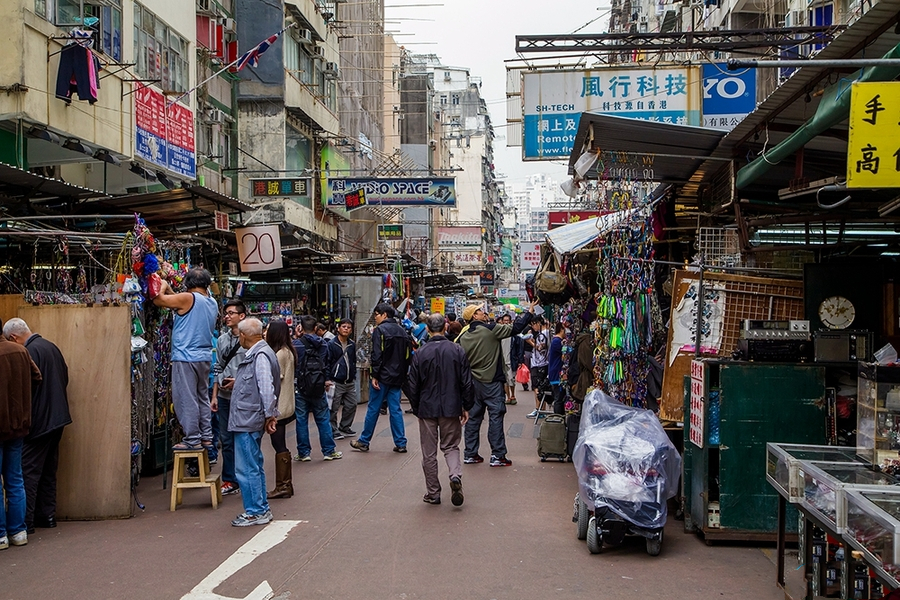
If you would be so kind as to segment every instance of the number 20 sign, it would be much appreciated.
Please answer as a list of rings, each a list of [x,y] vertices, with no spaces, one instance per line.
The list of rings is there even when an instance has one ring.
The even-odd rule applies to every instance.
[[[279,225],[264,225],[235,229],[241,272],[257,272],[281,269],[283,265],[279,229]]]

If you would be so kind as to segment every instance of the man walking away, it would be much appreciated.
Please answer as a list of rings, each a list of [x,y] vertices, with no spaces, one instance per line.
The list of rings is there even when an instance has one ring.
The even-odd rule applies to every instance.
[[[401,388],[406,381],[408,368],[412,352],[411,339],[403,327],[397,322],[395,309],[389,303],[380,303],[375,307],[374,316],[376,326],[372,333],[371,378],[367,411],[363,430],[358,439],[350,442],[351,446],[360,452],[367,452],[376,427],[382,405],[386,403],[390,413],[389,421],[394,443],[393,452],[403,453],[407,452],[403,412],[400,406]]]
[[[234,435],[236,475],[241,488],[244,513],[232,520],[232,525],[238,527],[267,524],[273,519],[267,500],[263,455],[261,449],[261,440],[264,433],[273,434],[276,429],[278,396],[280,392],[280,369],[276,355],[263,339],[262,323],[258,319],[248,318],[239,324],[240,343],[247,351],[238,366],[230,409],[229,426]]]
[[[240,345],[238,325],[246,318],[246,307],[241,300],[231,300],[225,304],[223,316],[224,325],[226,329],[219,337],[217,343],[217,358],[214,366],[215,378],[211,408],[212,412],[216,412],[219,425],[219,436],[222,447],[222,495],[228,495],[241,492],[235,474],[235,460],[233,435],[229,430],[229,418],[231,401],[237,368],[247,351]]]
[[[68,368],[63,355],[55,344],[32,332],[26,322],[17,317],[8,321],[3,328],[3,334],[11,341],[24,346],[42,374],[42,381],[32,387],[31,426],[29,433],[25,438],[22,453],[22,466],[26,497],[26,509],[25,522],[28,533],[34,533],[34,527],[49,528],[56,527],[57,472],[59,460],[59,447],[64,427],[72,422],[67,398]]]
[[[9,545],[20,546],[27,544],[27,536],[25,520],[26,510],[26,495],[22,472],[22,457],[23,439],[29,432],[32,417],[31,410],[32,386],[42,381],[41,373],[25,349],[0,335],[0,476],[2,480],[1,496],[6,496],[6,505],[0,500],[0,550],[7,549]]]
[[[488,323],[488,317],[480,305],[468,305],[463,312],[463,318],[468,324],[456,339],[465,352],[471,366],[475,395],[475,402],[465,426],[465,464],[477,464],[485,461],[478,453],[480,442],[480,428],[486,410],[489,418],[488,438],[491,448],[490,467],[510,466],[513,462],[507,458],[504,430],[504,416],[506,409],[504,387],[506,377],[501,351],[501,341],[524,330],[532,320],[536,301],[531,304],[529,311],[523,314],[511,325]]]
[[[309,413],[312,413],[318,432],[322,452],[326,461],[342,459],[342,454],[336,448],[330,421],[330,412],[327,404],[326,389],[333,382],[327,377],[333,368],[325,342],[315,334],[316,318],[310,315],[300,317],[302,335],[293,343],[297,356],[297,375],[295,397],[296,419],[296,433],[298,454],[294,459],[303,462],[311,461],[311,444],[309,434]]]
[[[356,346],[351,338],[353,322],[348,319],[342,319],[338,325],[336,338],[329,342],[331,354],[336,356],[332,379],[335,387],[332,403],[330,420],[335,439],[342,439],[346,436],[353,436],[357,433],[352,430],[358,403],[358,394],[356,390],[355,381],[357,369]],[[341,412],[340,425],[338,421],[338,412]]]
[[[558,321],[555,326],[554,335],[550,341],[548,355],[548,381],[551,386],[553,402],[552,407],[554,414],[565,415],[565,391],[561,384],[561,377],[563,358],[563,343],[566,333],[564,324]]]
[[[422,452],[422,463],[426,485],[426,493],[422,501],[431,504],[440,504],[441,487],[438,476],[437,450],[439,441],[450,473],[451,501],[454,506],[461,506],[464,500],[461,478],[461,466],[459,448],[463,427],[468,419],[468,412],[475,404],[470,365],[462,348],[444,337],[447,324],[443,314],[435,313],[427,317],[426,324],[430,336],[427,344],[423,345],[413,356],[409,372],[406,391],[414,414],[418,417]]]
[[[212,335],[218,315],[217,303],[209,294],[207,289],[212,281],[210,273],[203,268],[195,268],[188,271],[184,279],[187,292],[175,293],[167,282],[163,281],[160,294],[152,300],[156,306],[172,309],[175,313],[172,334],[172,399],[176,415],[185,434],[182,442],[174,446],[173,450],[193,450],[212,447],[211,411],[208,390],[208,381],[212,358]]]

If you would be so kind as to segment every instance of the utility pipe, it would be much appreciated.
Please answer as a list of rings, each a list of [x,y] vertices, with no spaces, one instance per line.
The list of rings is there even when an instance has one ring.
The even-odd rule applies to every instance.
[[[750,68],[853,68],[896,66],[900,66],[900,58],[877,58],[875,59],[842,59],[820,60],[816,59],[808,60],[764,60],[730,59],[727,64],[728,70],[736,70]]]

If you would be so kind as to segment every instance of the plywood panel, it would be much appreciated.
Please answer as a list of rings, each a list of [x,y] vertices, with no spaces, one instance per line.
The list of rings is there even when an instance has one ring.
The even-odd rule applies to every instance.
[[[65,428],[61,444],[58,477],[58,501],[57,518],[62,519],[100,519],[129,517],[131,509],[130,482],[131,397],[130,386],[130,308],[125,306],[116,307],[55,305],[19,307],[18,313],[29,325],[31,329],[57,345],[66,359],[70,378],[68,394],[73,423]]]
[[[8,320],[17,316],[18,316],[18,308],[25,304],[24,297],[20,294],[4,294],[0,296],[0,318],[4,323]]]

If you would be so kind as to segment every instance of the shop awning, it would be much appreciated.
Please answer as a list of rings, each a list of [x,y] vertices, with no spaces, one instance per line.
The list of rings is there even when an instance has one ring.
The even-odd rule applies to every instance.
[[[561,255],[574,252],[588,245],[602,235],[609,232],[618,227],[629,224],[631,220],[641,209],[631,209],[620,211],[566,225],[550,230],[546,235],[546,240],[554,251]]]
[[[104,196],[104,192],[83,187],[33,173],[5,163],[0,163],[0,196],[16,199],[41,200],[60,198],[75,200]]]
[[[608,176],[636,181],[652,181],[674,183],[683,183],[689,180],[696,170],[718,145],[726,132],[705,128],[634,119],[589,112],[584,112],[581,117],[572,152],[569,159],[569,175],[575,174],[575,164],[583,152],[587,151],[604,153],[585,175],[584,179],[597,180],[604,172]],[[624,169],[620,174],[615,169]]]

